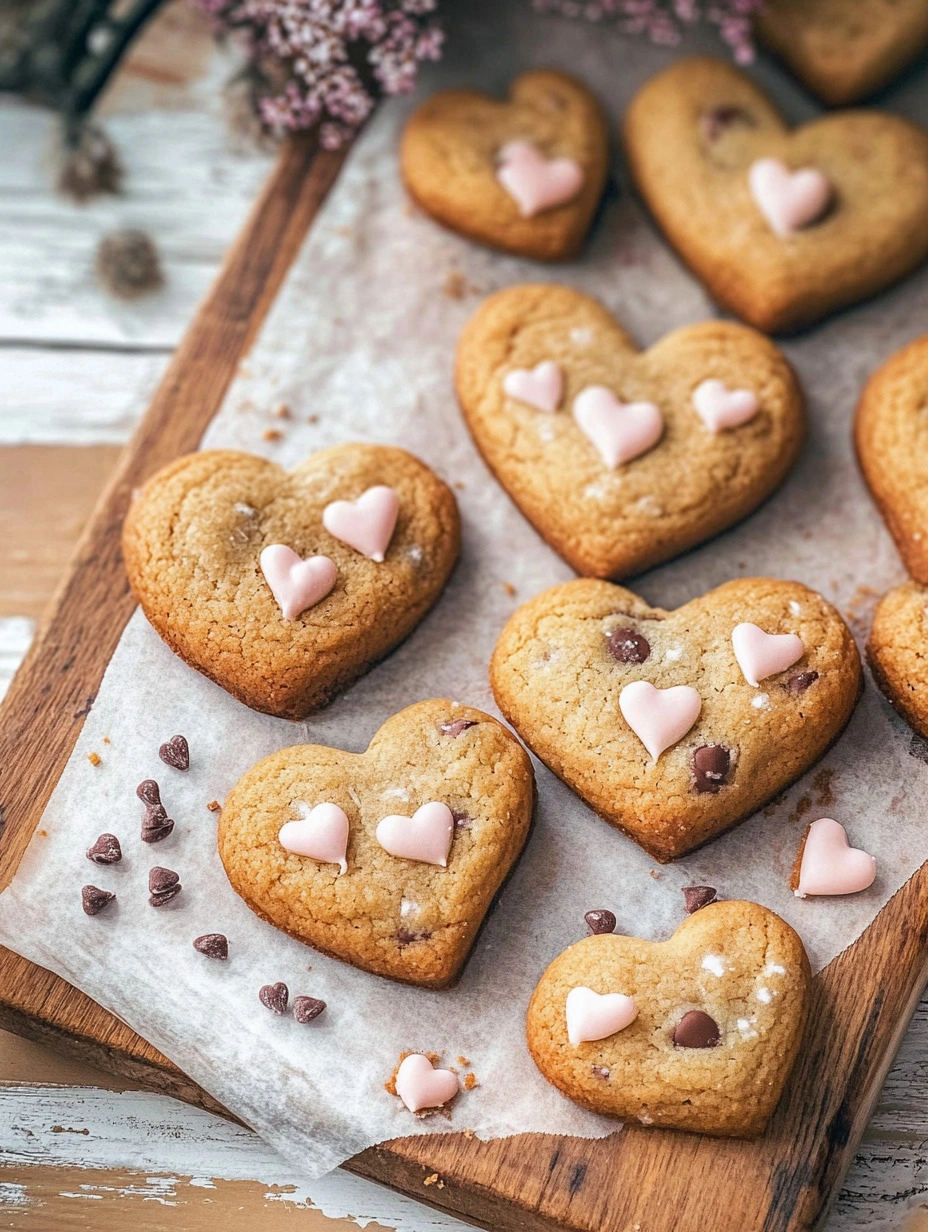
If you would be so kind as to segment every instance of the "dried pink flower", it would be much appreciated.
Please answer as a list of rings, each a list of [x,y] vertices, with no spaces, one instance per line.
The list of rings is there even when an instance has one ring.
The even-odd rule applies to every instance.
[[[419,62],[440,57],[443,33],[432,17],[438,0],[194,0],[220,30],[234,34],[243,41],[264,82],[257,99],[261,117],[269,128],[282,131],[319,127],[321,143],[327,148],[337,148],[367,117],[378,93],[397,94],[411,90]]]

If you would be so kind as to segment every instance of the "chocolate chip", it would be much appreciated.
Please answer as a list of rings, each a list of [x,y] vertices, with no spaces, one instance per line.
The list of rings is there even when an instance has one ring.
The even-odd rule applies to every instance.
[[[150,893],[161,893],[179,884],[179,875],[174,871],[157,865],[150,870],[148,881]]]
[[[115,894],[92,885],[84,885],[81,890],[83,911],[89,916],[93,916],[97,914],[116,898]]]
[[[180,771],[188,771],[190,766],[188,741],[181,735],[176,735],[159,747],[159,757],[165,764]]]
[[[473,820],[467,813],[456,810],[452,810],[452,816],[453,820],[454,832],[456,834],[463,830],[469,829]]]
[[[594,1064],[590,1067],[594,1076],[606,1082],[610,1077],[610,1072],[609,1068]]]
[[[182,888],[178,874],[172,870],[157,866],[149,871],[149,903],[154,907],[159,907],[170,901],[180,893]]]
[[[715,888],[707,886],[692,886],[683,888],[682,892],[684,897],[685,909],[688,914],[692,914],[717,900],[717,892]]]
[[[326,1003],[319,999],[302,995],[295,998],[293,1004],[293,1011],[294,1017],[298,1023],[308,1023],[320,1015],[326,1008]]]
[[[817,671],[810,671],[797,674],[790,678],[786,683],[786,688],[790,695],[797,696],[803,693],[818,679],[819,675]]]
[[[700,120],[700,125],[703,136],[708,141],[713,142],[719,139],[726,131],[737,125],[749,127],[755,127],[755,122],[752,116],[736,105],[728,104],[722,104],[702,113]]]
[[[278,1015],[286,1015],[289,997],[289,991],[287,985],[282,982],[266,985],[259,990],[259,999],[269,1010]]]
[[[149,901],[150,905],[157,908],[162,906],[169,902],[181,892],[182,887],[179,883],[161,892],[149,894]]]
[[[102,833],[86,852],[87,858],[98,864],[105,865],[112,864],[120,861],[122,857],[121,847],[118,839],[115,835],[108,833]]]
[[[142,782],[137,788],[137,795],[146,807],[141,830],[141,840],[147,843],[157,842],[168,836],[174,828],[174,821],[168,817],[161,800],[159,787],[156,781],[150,779]]]
[[[476,725],[476,721],[463,719],[444,721],[440,726],[440,730],[443,734],[455,737],[459,736],[465,730]]]
[[[708,1048],[718,1046],[721,1042],[721,1033],[718,1025],[711,1016],[700,1010],[693,1010],[686,1013],[677,1025],[673,1033],[673,1042],[676,1047],[691,1048]]]
[[[719,745],[706,745],[698,747],[694,752],[692,760],[695,790],[699,793],[714,793],[719,791],[723,786],[730,767],[730,752],[726,747]]]
[[[194,948],[208,958],[225,962],[228,958],[228,941],[225,935],[218,933],[209,933],[196,938],[193,942]]]
[[[594,935],[614,933],[617,921],[614,913],[606,909],[596,909],[586,912],[584,918],[590,931]]]
[[[429,939],[432,935],[431,931],[422,931],[418,932],[402,927],[397,930],[396,939],[399,945],[406,945],[415,942]]]
[[[632,628],[624,627],[616,627],[606,637],[609,652],[615,660],[621,663],[630,663],[639,664],[645,662],[650,654],[650,645],[646,638]]]

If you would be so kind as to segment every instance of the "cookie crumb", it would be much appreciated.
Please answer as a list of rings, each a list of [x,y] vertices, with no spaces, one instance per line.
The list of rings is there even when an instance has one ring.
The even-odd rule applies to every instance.
[[[470,1140],[476,1138],[476,1132],[469,1128],[466,1128],[460,1131],[464,1137]]]
[[[458,271],[452,270],[446,276],[443,288],[444,294],[453,299],[460,300],[464,298],[468,291],[468,284],[466,278]]]
[[[275,428],[267,428],[262,435],[263,439],[268,442],[273,442],[282,439],[284,433],[280,430]]]
[[[221,811],[221,806],[218,801],[214,799],[208,803],[206,807],[209,811],[216,812]]]
[[[453,486],[458,490],[462,491],[466,489],[466,482],[462,480],[454,480]]]
[[[649,875],[652,879],[656,880],[660,879],[662,874],[656,869],[651,869],[653,870],[649,870]]]
[[[504,581],[502,584],[505,592],[508,596],[513,597],[517,594],[517,590],[515,586],[508,581]]]
[[[457,1059],[458,1064],[464,1067],[470,1067],[471,1061],[467,1058],[463,1056],[459,1056]]]
[[[433,1173],[423,1179],[423,1185],[427,1187],[435,1184],[439,1182],[439,1173]]]
[[[280,419],[289,419],[291,416],[291,411],[289,407],[286,403],[281,403],[274,409],[274,415]]]
[[[320,416],[316,413],[314,413],[307,416],[307,423],[313,425],[318,424]]]
[[[470,1091],[474,1089],[479,1085],[476,1075],[472,1072],[465,1074],[463,1081],[463,1086],[466,1091]]]
[[[103,736],[102,740],[104,744],[110,744],[111,740],[109,736]]]
[[[94,766],[98,766],[101,764],[102,760],[98,752],[92,751],[87,756],[88,761]]]

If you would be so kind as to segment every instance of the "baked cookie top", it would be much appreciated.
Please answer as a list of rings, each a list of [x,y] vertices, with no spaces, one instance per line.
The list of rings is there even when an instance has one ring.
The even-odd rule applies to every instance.
[[[655,1125],[722,1135],[754,1136],[763,1132],[797,1056],[808,1011],[811,969],[798,935],[773,912],[755,903],[731,901],[708,905],[686,919],[666,942],[654,942],[613,934],[591,936],[572,945],[550,964],[534,992],[527,1014],[527,1041],[533,1059],[547,1079],[572,1100],[592,1110]]]
[[[624,134],[629,164],[640,192],[667,236],[717,300],[756,327],[771,332],[808,324],[842,305],[862,299],[901,277],[928,255],[928,133],[908,120],[881,112],[860,110],[825,116],[791,131],[771,101],[739,69],[715,59],[680,59],[646,83],[625,112]]]
[[[652,607],[629,590],[601,581],[579,580],[549,589],[515,611],[502,632],[491,660],[491,681],[498,706],[532,750],[603,819],[621,829],[658,860],[670,861],[710,840],[759,808],[815,763],[842,731],[856,703],[862,682],[859,654],[850,632],[836,610],[817,593],[798,583],[759,578],[731,581],[671,612]]]
[[[802,393],[785,357],[767,338],[737,323],[711,321],[675,330],[643,353],[602,303],[570,288],[550,283],[512,286],[486,299],[466,326],[458,343],[455,376],[457,393],[468,427],[491,469],[538,531],[580,574],[626,577],[686,550],[748,514],[780,484],[801,447],[805,425]]]
[[[223,450],[198,452],[178,459],[154,475],[132,501],[124,526],[122,545],[129,581],[152,626],[177,654],[253,709],[297,719],[322,705],[401,641],[436,601],[458,556],[460,531],[454,494],[423,462],[399,448],[350,443],[315,453],[291,472],[254,455]],[[358,508],[372,488],[392,491],[394,523],[381,553],[356,535],[361,526],[345,525],[346,502]],[[341,520],[332,521],[332,506],[338,504]],[[273,548],[283,562],[265,554]]]
[[[448,985],[463,964],[489,905],[522,849],[529,832],[534,800],[534,779],[529,758],[519,743],[498,721],[480,711],[439,698],[410,706],[384,723],[362,755],[318,745],[288,747],[258,763],[241,778],[223,805],[218,832],[219,853],[233,888],[261,917],[313,947],[376,974],[429,987]],[[341,813],[342,830],[333,833],[331,810]]]
[[[465,89],[440,91],[425,102],[411,115],[403,134],[400,152],[401,172],[411,196],[422,209],[453,230],[493,247],[542,260],[564,259],[574,254],[584,239],[603,191],[608,168],[609,148],[606,121],[593,95],[570,75],[551,70],[537,70],[520,75],[513,81],[508,99],[500,101],[481,91]]]

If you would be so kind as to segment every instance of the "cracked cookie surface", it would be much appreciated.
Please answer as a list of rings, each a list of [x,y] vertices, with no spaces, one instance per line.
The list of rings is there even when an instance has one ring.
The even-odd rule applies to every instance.
[[[850,631],[834,608],[815,592],[798,583],[762,578],[734,580],[671,612],[653,608],[632,592],[604,581],[578,580],[547,590],[515,611],[500,635],[491,662],[491,682],[498,707],[535,754],[606,822],[619,828],[659,861],[675,860],[743,820],[800,776],[826,752],[848,721],[859,696],[862,678],[859,654]],[[654,760],[619,708],[624,688],[641,680],[661,691],[682,686],[699,694],[698,718]],[[796,634],[802,641],[802,655],[786,668],[749,685],[734,652],[733,629],[747,621],[770,635]]]
[[[241,778],[221,809],[218,849],[231,885],[254,912],[306,944],[375,974],[428,987],[444,987],[458,975],[493,898],[516,861],[528,837],[534,804],[534,781],[530,760],[521,745],[498,721],[480,711],[439,698],[413,705],[386,721],[362,755],[316,745],[291,746],[261,761]],[[376,839],[377,824],[387,815],[409,816],[430,801],[446,804],[454,816],[454,832],[446,867],[391,856]],[[341,807],[349,821],[346,870],[285,850],[277,838],[282,826],[323,801]]]

